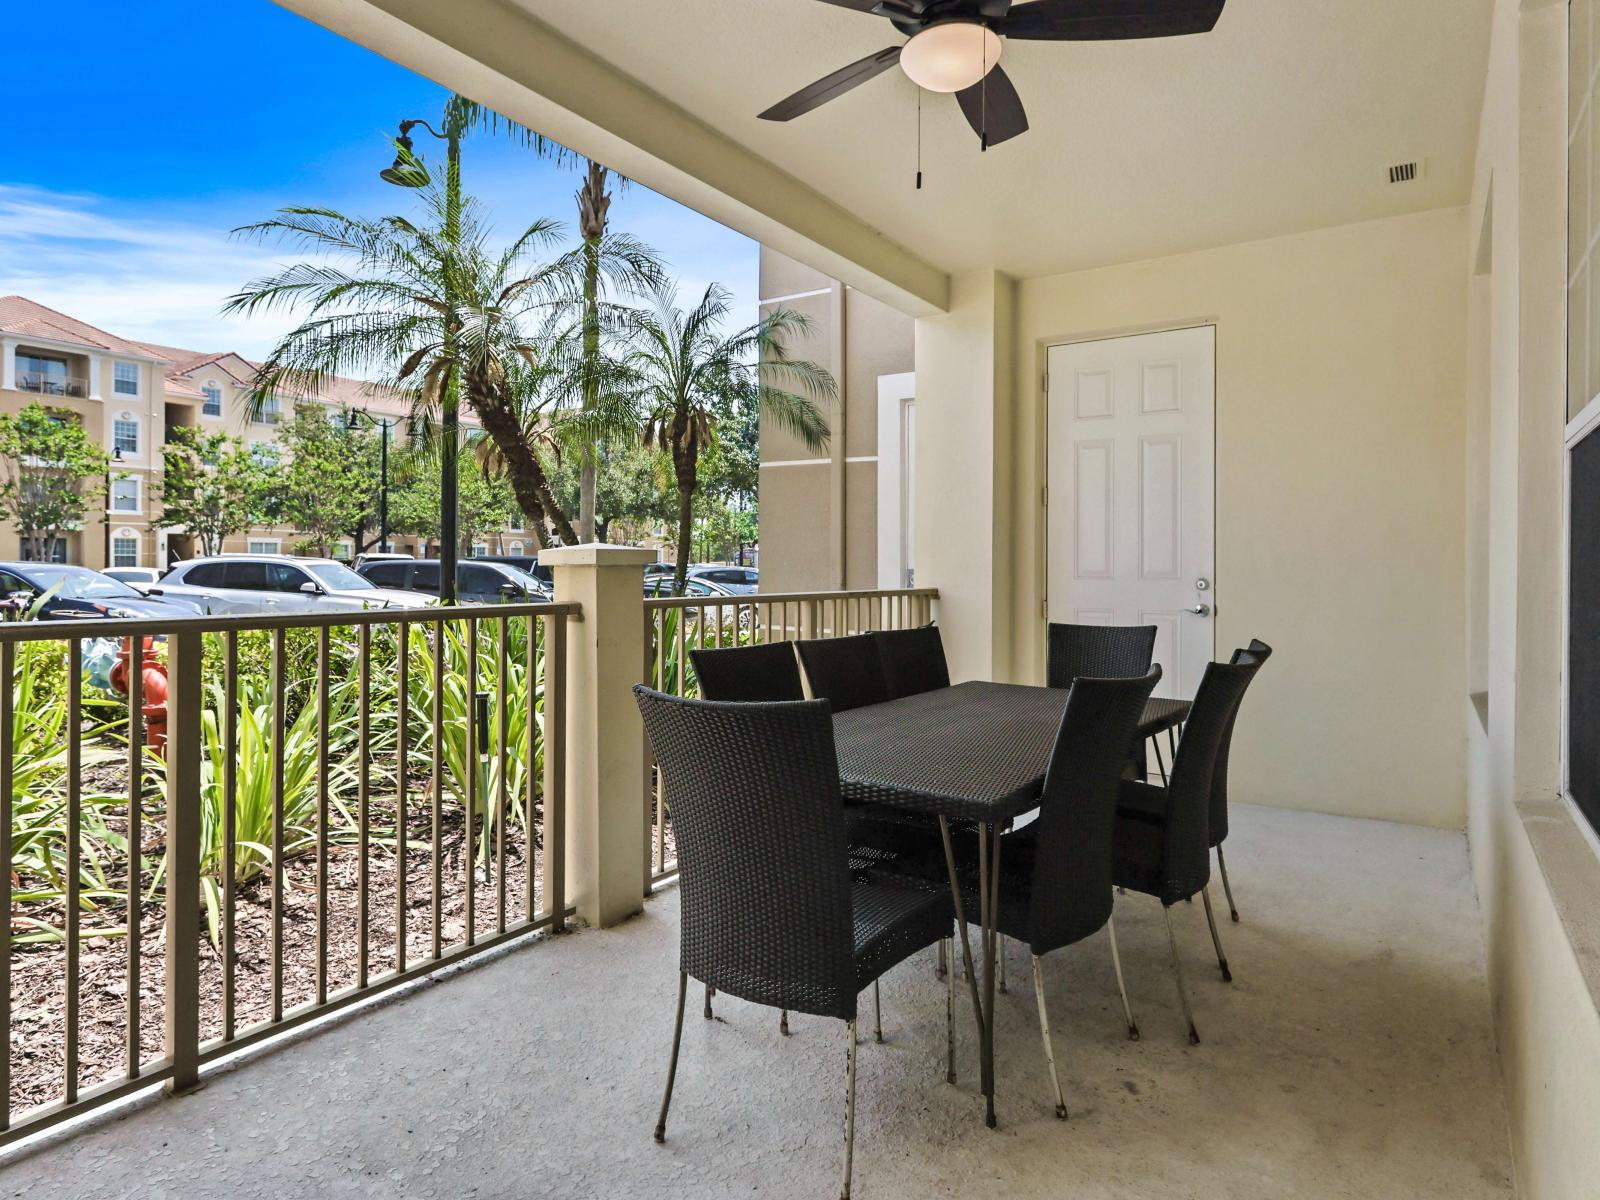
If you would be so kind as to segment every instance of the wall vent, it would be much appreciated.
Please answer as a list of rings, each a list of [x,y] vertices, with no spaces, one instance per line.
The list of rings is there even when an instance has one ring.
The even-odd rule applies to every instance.
[[[1426,159],[1415,159],[1391,165],[1388,169],[1388,183],[1393,184],[1407,184],[1421,179],[1425,176],[1426,168]]]

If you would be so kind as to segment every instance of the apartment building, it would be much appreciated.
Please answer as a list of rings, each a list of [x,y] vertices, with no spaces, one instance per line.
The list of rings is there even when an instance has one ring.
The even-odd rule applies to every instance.
[[[913,473],[911,467],[915,430],[914,321],[899,311],[765,245],[760,251],[759,284],[763,316],[781,308],[806,316],[809,327],[787,347],[791,354],[826,366],[838,382],[839,396],[828,416],[832,435],[826,451],[814,452],[787,431],[763,419],[760,438],[761,583],[764,591],[785,592],[907,586],[914,573],[912,550]]]
[[[173,428],[187,425],[238,436],[250,445],[276,443],[282,423],[298,403],[319,402],[336,411],[359,410],[375,420],[396,423],[394,438],[401,441],[408,400],[359,380],[337,379],[316,397],[276,397],[257,413],[247,399],[256,364],[234,352],[206,352],[129,340],[20,296],[0,296],[0,412],[15,413],[34,401],[76,416],[113,458],[113,476],[107,496],[80,529],[66,533],[55,548],[55,558],[89,566],[163,566],[199,552],[185,534],[162,526],[158,488],[163,448]],[[291,552],[304,535],[289,526],[259,526],[227,540],[225,552]],[[521,527],[483,534],[470,549],[475,553],[530,554],[535,543]],[[0,523],[0,558],[21,557],[20,539],[9,523]],[[422,555],[437,550],[414,536],[394,535],[389,542],[395,551]],[[356,550],[348,539],[334,547],[337,556],[349,558]]]

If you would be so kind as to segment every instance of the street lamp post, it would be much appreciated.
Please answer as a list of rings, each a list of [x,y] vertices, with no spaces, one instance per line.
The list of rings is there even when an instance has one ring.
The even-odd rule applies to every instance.
[[[106,476],[106,491],[103,527],[104,543],[104,556],[103,567],[108,568],[113,566],[111,549],[112,545],[111,529],[113,516],[113,499],[112,492],[114,464],[121,462],[123,457],[120,448],[114,448],[112,458],[108,464]]]
[[[441,425],[440,602],[453,605],[457,600],[458,520],[459,372],[452,366],[442,405]],[[459,244],[461,203],[460,160],[461,121],[447,110],[445,133],[437,131],[425,120],[411,119],[400,122],[396,145],[399,152],[393,164],[379,173],[383,180],[399,187],[418,188],[426,186],[431,179],[419,156],[414,154],[410,134],[418,125],[447,144],[445,241],[453,254]],[[454,360],[456,309],[453,293],[454,262],[444,275],[446,313],[443,342],[447,360]]]
[[[353,429],[359,419],[363,418],[380,428],[380,472],[378,545],[381,552],[388,550],[389,532],[388,509],[387,505],[389,482],[389,450],[391,431],[398,422],[373,417],[369,411],[350,409],[347,425]]]

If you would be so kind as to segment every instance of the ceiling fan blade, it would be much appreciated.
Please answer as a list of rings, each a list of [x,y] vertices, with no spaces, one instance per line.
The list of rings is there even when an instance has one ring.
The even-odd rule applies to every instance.
[[[983,82],[956,93],[962,110],[973,129],[983,138],[986,146],[993,146],[1026,132],[1029,125],[1019,94],[1002,67],[995,66]]]
[[[1113,40],[1154,38],[1211,32],[1222,12],[1226,0],[1034,0],[1014,6],[1007,17],[994,25],[995,31],[1008,38],[1044,40]]]
[[[787,121],[804,114],[866,82],[894,66],[900,58],[901,45],[887,48],[823,77],[759,114],[760,119],[772,121]]]
[[[881,0],[821,0],[824,2],[866,13],[871,13]]]

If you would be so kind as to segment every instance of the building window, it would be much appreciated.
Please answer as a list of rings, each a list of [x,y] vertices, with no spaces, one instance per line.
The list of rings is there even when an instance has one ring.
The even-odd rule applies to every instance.
[[[334,545],[333,556],[336,560],[348,563],[354,558],[354,547],[351,541],[342,541]]]
[[[281,420],[281,408],[279,400],[276,396],[268,396],[262,400],[259,411],[256,417],[258,422],[273,425],[279,424]]]
[[[207,416],[220,417],[223,411],[222,406],[222,392],[220,386],[214,382],[207,382],[202,389],[204,397],[203,414]]]
[[[126,415],[120,415],[114,420],[113,431],[113,444],[114,450],[124,455],[137,454],[139,450],[139,422],[136,418]]]
[[[523,516],[520,511],[513,511],[508,520],[507,529],[512,532],[521,532],[525,529]]]
[[[484,557],[488,555],[490,549],[487,543],[474,543],[471,548],[471,557],[478,558]]]
[[[140,483],[137,478],[126,477],[113,479],[111,487],[111,507],[113,511],[135,513],[140,512]]]
[[[23,561],[46,561],[65,564],[68,560],[66,539],[58,537],[50,541],[42,558],[35,553],[35,539],[23,539],[21,545],[21,557]]]
[[[137,534],[130,530],[119,530],[112,540],[112,567],[135,567],[140,565],[140,540]]]
[[[281,539],[249,539],[248,544],[248,554],[265,554],[274,555],[281,552]]]
[[[139,395],[139,368],[137,364],[119,361],[114,363],[113,389],[115,394],[134,396]]]
[[[249,444],[250,455],[259,464],[268,464],[275,463],[277,459],[277,448],[276,443],[261,439],[252,439]]]
[[[83,380],[74,380],[68,377],[68,360],[19,351],[16,355],[16,387],[20,390],[46,395],[62,396],[67,395],[83,396],[87,394]]]
[[[512,556],[522,556],[524,552],[524,544],[522,541],[514,540],[509,543],[508,553]]]

